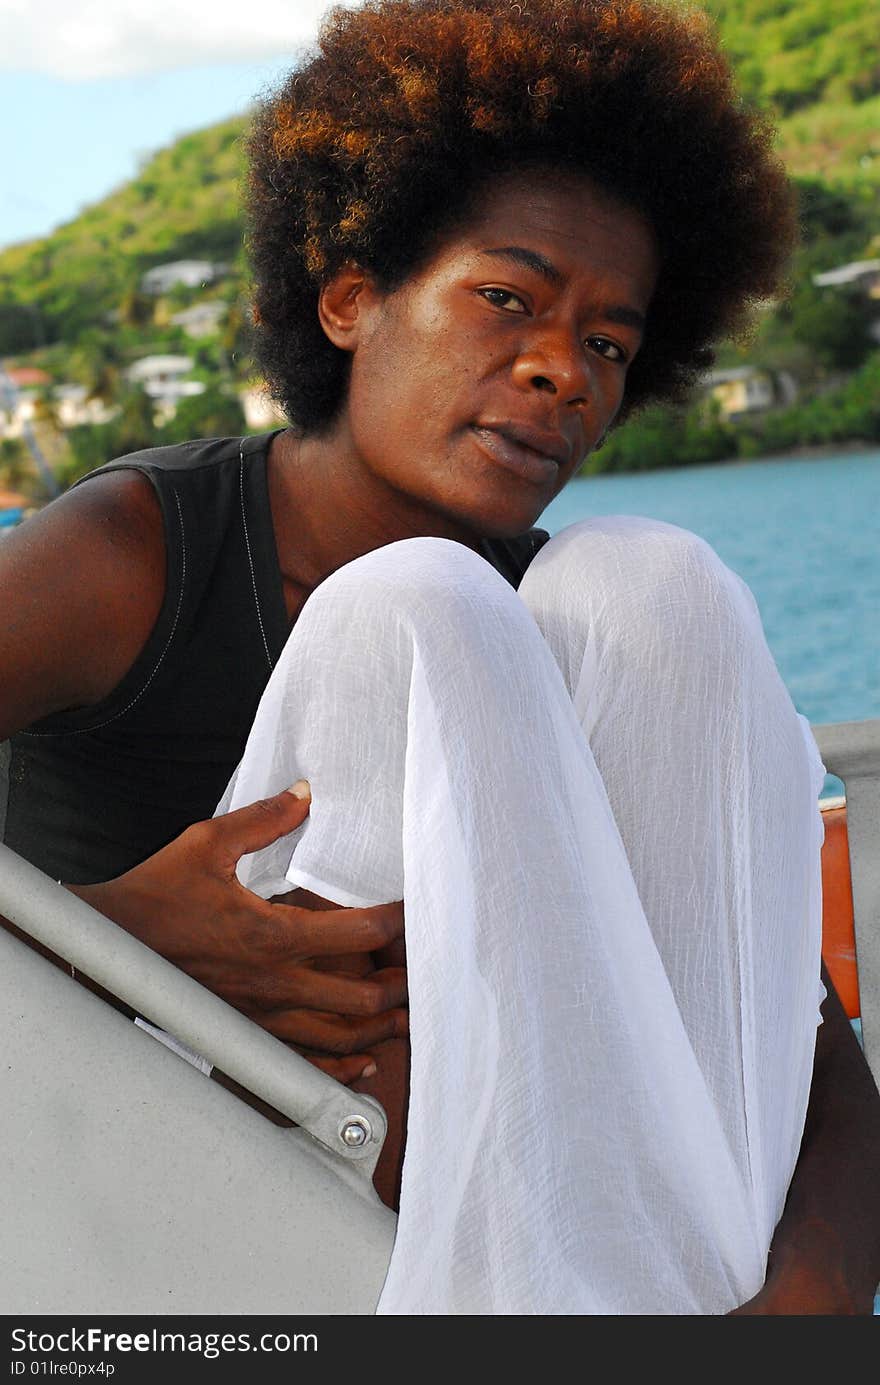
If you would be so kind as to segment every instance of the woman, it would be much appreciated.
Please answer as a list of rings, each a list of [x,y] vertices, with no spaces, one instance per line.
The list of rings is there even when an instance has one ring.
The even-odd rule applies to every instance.
[[[818,997],[816,762],[766,653],[747,593],[698,542],[657,525],[592,526],[549,544],[530,527],[608,429],[644,400],[676,397],[709,361],[711,342],[740,324],[749,301],[774,292],[793,238],[790,201],[765,128],[739,105],[702,22],[653,5],[392,0],[330,19],[318,55],[265,104],[253,134],[250,206],[260,359],[293,425],[268,439],[222,440],[116,462],[51,507],[4,557],[4,582],[31,618],[26,634],[8,630],[1,733],[13,735],[5,840],[316,1061],[380,1094],[403,1133],[406,977],[392,948],[405,894],[417,1040],[398,1241],[384,1311],[728,1312],[848,1311],[868,1312],[880,1265],[861,1162],[876,1140],[876,1093],[832,997],[828,1000],[805,1143],[781,1220],[806,1108]],[[304,800],[282,793],[254,806],[288,768],[311,779],[315,800],[303,835]],[[439,1201],[429,1187],[445,1112],[425,1104],[433,1081],[459,1105],[443,1139]],[[664,779],[687,851],[670,862],[657,827]],[[209,812],[236,764],[271,669],[276,669],[220,817],[171,837]],[[576,1105],[582,1090],[591,1110],[542,1144],[543,1122]],[[470,1029],[457,1049],[446,1041],[450,1014]],[[454,785],[450,777],[460,747],[475,757]],[[829,1096],[842,1073],[858,1105]]]

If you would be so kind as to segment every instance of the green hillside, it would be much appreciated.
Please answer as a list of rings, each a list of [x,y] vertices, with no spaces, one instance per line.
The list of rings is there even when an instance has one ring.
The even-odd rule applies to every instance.
[[[242,140],[247,120],[242,117],[185,136],[148,160],[134,179],[45,238],[13,246],[0,253],[0,354],[60,339],[71,340],[86,326],[102,320],[138,283],[144,270],[158,263],[185,258],[204,258],[236,262],[241,249],[240,190]]]
[[[44,401],[43,436],[61,476],[70,479],[110,455],[183,436],[238,431],[246,426],[238,402],[253,373],[248,347],[247,274],[242,242],[241,188],[248,117],[237,118],[188,135],[147,159],[137,176],[49,236],[0,251],[0,359],[43,368],[53,384],[78,383],[115,412],[114,422],[62,428],[54,417],[51,390]],[[762,313],[751,341],[721,344],[718,368],[747,367],[786,376],[798,399],[791,408],[774,407],[766,418],[735,424],[708,414],[700,401],[688,415],[662,409],[629,421],[591,463],[605,471],[783,450],[806,443],[880,438],[876,310],[864,291],[829,291],[813,284],[814,274],[857,260],[880,258],[880,34],[876,0],[703,0],[732,59],[744,98],[772,115],[780,151],[799,195],[803,244],[793,267],[791,295]],[[193,359],[191,377],[206,386],[202,396],[183,401],[171,422],[157,423],[142,391],[126,385],[126,366],[152,353],[183,354]],[[146,269],[180,259],[210,260],[228,267],[218,283],[152,296],[140,289]],[[179,310],[206,302],[221,317],[211,335],[194,339],[176,319]],[[21,443],[9,438],[0,442],[0,477],[21,464]]]
[[[125,295],[134,291],[144,270],[164,261],[190,257],[232,261],[242,268],[239,205],[246,115],[186,136],[150,158],[133,180],[47,237],[0,252],[0,354],[19,353],[61,340],[72,341],[87,327],[104,321]],[[706,0],[704,8],[712,15],[735,66],[745,96],[771,112],[778,124],[780,148],[794,177],[821,181],[846,194],[859,228],[880,233],[880,31],[875,0]],[[828,265],[833,264],[839,250],[827,241]]]
[[[880,183],[880,15],[875,0],[707,0],[703,7],[715,18],[745,96],[773,114],[779,131],[779,144],[791,172],[835,180]]]

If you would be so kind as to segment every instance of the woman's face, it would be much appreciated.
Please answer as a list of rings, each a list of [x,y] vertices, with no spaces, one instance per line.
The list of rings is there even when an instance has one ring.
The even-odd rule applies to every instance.
[[[351,382],[343,422],[355,462],[402,501],[476,535],[509,536],[530,527],[603,436],[622,404],[628,368],[639,348],[659,266],[655,237],[643,216],[578,177],[532,172],[501,177],[490,187],[467,222],[445,239],[428,263],[394,291],[383,295],[368,278],[349,298],[354,328],[344,342],[352,352]]]

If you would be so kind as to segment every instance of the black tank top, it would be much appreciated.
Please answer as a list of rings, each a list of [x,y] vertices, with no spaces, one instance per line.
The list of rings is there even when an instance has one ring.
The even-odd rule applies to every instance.
[[[44,718],[0,745],[0,840],[45,872],[68,883],[86,884],[115,877],[167,844],[191,823],[210,817],[242,753],[262,693],[289,632],[267,489],[266,457],[274,433],[243,438],[204,440],[131,454],[90,474],[133,468],[147,476],[157,493],[164,520],[167,571],[166,594],[157,623],[137,661],[111,695],[98,706]],[[509,541],[483,541],[482,553],[514,587],[548,535],[539,529]]]

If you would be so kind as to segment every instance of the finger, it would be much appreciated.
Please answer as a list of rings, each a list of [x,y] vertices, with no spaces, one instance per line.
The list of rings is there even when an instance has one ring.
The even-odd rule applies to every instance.
[[[314,970],[308,967],[280,967],[269,974],[251,980],[250,992],[244,987],[238,999],[264,1011],[298,1009],[306,1009],[359,1018],[377,1017],[390,1010],[404,1006],[407,999],[407,975],[404,968],[396,967],[375,971],[365,978],[348,974]]]
[[[314,911],[286,905],[265,905],[265,917],[272,920],[276,929],[272,941],[279,952],[300,957],[307,957],[371,952],[380,949],[404,933],[403,905],[398,902],[363,908],[348,908],[325,911]]]
[[[377,1068],[375,1060],[368,1055],[363,1054],[340,1058],[332,1058],[307,1052],[302,1054],[311,1064],[345,1085],[349,1085],[357,1080],[375,1075]]]
[[[351,1018],[309,1010],[291,1010],[251,1013],[250,1017],[277,1038],[328,1057],[352,1056],[387,1039],[407,1036],[409,1031],[409,1018],[406,1009],[395,1009],[373,1018]]]
[[[287,790],[211,820],[209,825],[213,840],[218,850],[234,865],[241,856],[268,846],[297,828],[309,813],[310,799],[307,782],[303,780]]]
[[[366,977],[381,969],[394,965],[403,965],[402,963],[378,961],[376,953],[349,953],[351,954],[327,955],[316,957],[311,957],[298,964],[319,972],[341,973],[360,978]]]

